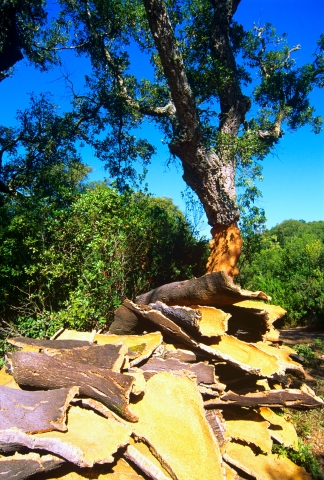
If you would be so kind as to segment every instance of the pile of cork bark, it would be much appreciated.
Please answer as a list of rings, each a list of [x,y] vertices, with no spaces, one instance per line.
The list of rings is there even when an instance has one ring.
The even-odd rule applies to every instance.
[[[5,368],[0,373],[0,478],[20,480],[31,477],[35,479],[92,479],[133,480],[138,479],[211,480],[243,478],[294,480],[311,478],[303,468],[297,466],[285,457],[271,454],[274,442],[296,450],[298,442],[292,423],[275,412],[280,407],[312,408],[323,407],[323,401],[303,383],[304,371],[295,352],[281,343],[274,324],[286,313],[281,308],[263,302],[269,300],[265,293],[240,290],[222,271],[199,278],[163,286],[137,298],[135,303],[127,300],[115,311],[115,319],[108,333],[61,331],[51,340],[38,340],[18,337],[7,340],[17,348],[8,355]]]

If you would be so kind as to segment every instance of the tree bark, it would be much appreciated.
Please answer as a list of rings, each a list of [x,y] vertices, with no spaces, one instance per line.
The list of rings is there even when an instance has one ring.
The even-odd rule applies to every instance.
[[[131,376],[125,375],[92,365],[86,365],[53,357],[43,354],[31,352],[15,352],[10,355],[9,361],[13,376],[19,385],[48,389],[64,387],[78,386],[81,394],[96,399],[119,414],[131,421],[137,420],[129,409],[129,398],[134,380]]]

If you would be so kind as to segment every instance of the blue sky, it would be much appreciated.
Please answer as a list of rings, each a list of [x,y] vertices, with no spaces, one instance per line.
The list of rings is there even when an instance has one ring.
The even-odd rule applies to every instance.
[[[268,156],[263,163],[263,171],[264,181],[259,185],[264,195],[258,204],[265,209],[269,228],[286,219],[302,219],[306,221],[324,220],[324,131],[319,135],[313,134],[307,126],[295,132],[287,132],[273,154]],[[242,1],[235,18],[246,28],[252,28],[254,23],[261,25],[267,22],[272,23],[280,34],[284,32],[288,33],[288,41],[291,46],[301,44],[301,49],[295,56],[298,65],[311,61],[320,34],[324,32],[324,0],[246,0]],[[22,61],[17,65],[14,76],[0,83],[1,106],[0,111],[0,125],[14,125],[16,110],[27,108],[29,101],[29,93],[34,92],[51,91],[54,95],[54,100],[64,111],[68,101],[61,74],[57,69],[44,74],[27,65]],[[148,190],[157,196],[171,197],[180,208],[184,207],[181,195],[185,188],[180,165],[167,167],[168,149],[161,143],[161,134],[150,125],[143,130],[143,134],[157,146],[157,154],[154,158],[147,177]],[[106,176],[102,163],[95,159],[91,149],[85,149],[83,160],[93,168],[92,179],[101,179]],[[67,53],[66,63],[74,81],[81,88],[82,80],[80,62]],[[312,94],[313,103],[318,113],[324,117],[324,89]],[[143,62],[140,58],[138,65],[145,75]],[[209,227],[204,232],[208,235]]]

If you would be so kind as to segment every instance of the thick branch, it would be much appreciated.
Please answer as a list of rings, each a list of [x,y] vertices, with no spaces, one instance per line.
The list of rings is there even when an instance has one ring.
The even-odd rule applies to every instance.
[[[220,98],[221,110],[221,119],[220,128],[222,133],[226,133],[236,136],[242,123],[244,122],[245,116],[251,105],[249,98],[242,93],[237,73],[236,63],[230,42],[229,31],[230,23],[238,5],[240,0],[233,2],[225,2],[222,0],[211,0],[214,10],[214,14],[212,27],[210,48],[213,56],[228,73],[226,76],[226,82],[220,77],[218,93]],[[219,76],[223,75],[220,71]]]
[[[185,68],[181,54],[177,46],[177,41],[172,28],[164,0],[143,0],[147,15],[148,20],[157,50],[158,50],[162,65],[170,90],[172,99],[175,107],[179,124],[179,133],[181,141],[198,143],[201,140],[201,134],[199,120],[194,100],[188,80],[186,75]]]

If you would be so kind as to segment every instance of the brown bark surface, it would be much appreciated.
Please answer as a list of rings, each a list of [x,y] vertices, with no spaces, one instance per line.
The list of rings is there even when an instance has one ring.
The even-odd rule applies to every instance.
[[[173,359],[164,360],[157,357],[153,357],[140,367],[144,371],[167,372],[172,373],[173,370],[177,371],[184,370],[194,373],[196,375],[198,383],[214,384],[216,380],[215,377],[215,370],[213,366],[205,364],[202,362],[196,363],[192,365],[181,362],[179,360]]]
[[[25,455],[16,453],[13,456],[0,458],[0,478],[7,480],[23,480],[37,473],[44,473],[56,469],[66,462],[63,459],[50,455],[41,456],[35,453],[29,453]]]
[[[98,400],[109,408],[119,413],[126,418],[132,421],[136,421],[136,417],[132,415],[128,408],[129,402],[129,397],[134,381],[133,377],[121,374],[105,369],[91,365],[85,365],[75,362],[64,361],[64,360],[46,355],[32,352],[15,352],[10,355],[10,359],[13,375],[18,384],[31,387],[44,388],[50,389],[63,387],[78,386],[81,394]]]
[[[36,347],[41,352],[65,361],[70,361],[85,364],[89,364],[104,368],[109,369],[115,372],[120,372],[122,366],[127,352],[127,347],[120,343],[116,344],[98,345],[83,341],[75,340],[39,340],[20,337],[7,340],[8,342],[16,346],[23,347]]]
[[[49,391],[24,391],[6,387],[0,386],[0,429],[17,428],[27,433],[45,432],[53,430],[63,431],[67,431],[66,420],[66,411],[72,399],[79,393],[79,389],[76,387],[56,389]]]
[[[221,408],[226,406],[226,405],[246,407],[279,407],[302,408],[313,408],[323,406],[323,401],[314,394],[308,393],[308,392],[295,389],[287,389],[285,390],[273,390],[243,395],[239,395],[236,393],[229,391],[227,392],[218,399],[205,401],[204,404],[206,408]]]
[[[95,412],[77,407],[71,407],[69,414],[68,432],[60,432],[54,431],[40,434],[28,435],[19,430],[10,429],[4,430],[0,430],[0,451],[12,451],[26,447],[32,450],[45,450],[61,457],[81,467],[91,467],[96,463],[112,463],[115,461],[113,454],[117,452],[119,448],[127,446],[131,432],[131,428],[111,418],[108,419],[96,414]]]
[[[136,303],[148,305],[157,301],[160,301],[170,306],[177,305],[185,306],[198,305],[221,307],[225,305],[231,305],[242,300],[249,299],[254,299],[269,300],[269,297],[263,292],[254,292],[243,290],[232,282],[232,279],[223,272],[214,272],[198,278],[167,284],[157,288],[136,298]]]

